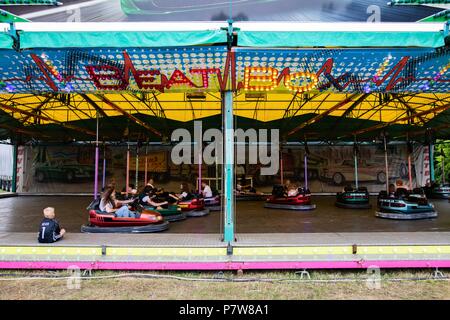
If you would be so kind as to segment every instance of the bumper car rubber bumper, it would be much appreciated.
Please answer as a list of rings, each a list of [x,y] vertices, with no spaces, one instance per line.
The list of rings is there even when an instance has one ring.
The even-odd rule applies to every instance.
[[[401,213],[395,212],[377,211],[375,214],[376,217],[387,219],[400,220],[410,220],[429,219],[436,218],[438,215],[437,211],[420,212],[414,213]]]
[[[348,209],[368,209],[372,208],[372,205],[369,203],[345,203],[347,202],[336,201],[335,204],[336,207]]]
[[[84,225],[80,228],[82,233],[151,233],[164,231],[169,228],[169,222],[165,221],[155,224],[151,224],[143,226],[137,226],[115,227],[101,227],[90,225]]]
[[[286,210],[305,211],[310,211],[316,209],[316,204],[302,205],[283,204],[269,203],[266,202],[264,206],[266,208],[275,209]]]

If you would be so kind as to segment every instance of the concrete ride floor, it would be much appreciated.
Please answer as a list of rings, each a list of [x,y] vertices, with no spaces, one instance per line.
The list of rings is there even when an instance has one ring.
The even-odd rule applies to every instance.
[[[439,213],[438,218],[427,220],[401,221],[380,219],[375,217],[376,197],[371,197],[372,209],[362,210],[341,209],[334,206],[334,196],[313,196],[314,202],[317,206],[316,210],[308,212],[299,212],[287,210],[269,209],[263,208],[264,202],[249,202],[245,201],[237,203],[236,225],[237,233],[333,233],[342,232],[387,232],[450,231],[450,202],[443,200],[431,200]],[[87,223],[88,217],[86,208],[92,198],[81,196],[20,196],[0,199],[0,232],[36,232],[42,216],[42,208],[52,206],[56,208],[57,218],[62,226],[69,232],[76,233],[80,232],[80,226]],[[168,233],[221,233],[221,212],[212,212],[209,216],[197,218],[189,218],[183,221],[171,223]]]

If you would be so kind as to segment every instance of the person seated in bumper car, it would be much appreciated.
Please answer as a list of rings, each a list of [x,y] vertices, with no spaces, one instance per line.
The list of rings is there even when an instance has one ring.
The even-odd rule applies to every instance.
[[[206,199],[207,198],[211,198],[213,197],[213,193],[211,188],[206,181],[202,181],[201,186],[202,190],[201,191],[202,196]]]
[[[131,210],[129,205],[136,200],[132,199],[128,200],[116,200],[116,191],[114,186],[109,186],[102,196],[99,207],[101,211],[109,213],[114,213],[116,217],[123,218],[135,218],[137,217],[136,213]]]
[[[121,192],[119,196],[120,196],[120,200],[128,200],[136,198],[138,192],[134,184],[129,184],[128,187],[124,187]]]
[[[139,201],[142,206],[147,207],[149,206],[155,208],[159,210],[163,209],[163,206],[167,207],[168,203],[167,201],[159,202],[156,201],[156,198],[155,189],[148,185],[147,185],[139,196]]]
[[[246,184],[246,177],[247,176],[243,175],[240,177],[240,181],[237,183],[236,188],[237,192],[240,193],[255,193],[257,192],[255,188],[250,185],[252,184]]]
[[[290,197],[294,197],[298,195],[299,193],[299,188],[296,184],[292,183],[290,183],[287,187],[287,196]]]
[[[170,193],[172,194],[169,194],[170,197],[177,201],[188,201],[193,199],[194,197],[193,193],[190,191],[188,183],[184,182],[180,184],[180,193],[176,194]]]

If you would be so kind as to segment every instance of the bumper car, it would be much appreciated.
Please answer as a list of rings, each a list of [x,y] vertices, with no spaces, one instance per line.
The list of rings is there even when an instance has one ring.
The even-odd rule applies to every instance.
[[[433,199],[450,199],[450,184],[437,184],[432,187],[426,188],[425,191],[428,198]]]
[[[206,210],[207,209],[209,209],[209,211],[220,211],[221,209],[221,204],[220,197],[221,196],[217,195],[209,198],[203,198]]]
[[[166,208],[158,209],[149,206],[145,206],[143,207],[147,210],[152,210],[158,212],[163,217],[165,221],[172,222],[174,222],[184,220],[187,218],[186,213],[182,212],[182,210],[179,206],[175,205],[170,205]]]
[[[422,189],[415,189],[411,192],[404,190],[389,195],[386,191],[381,191],[378,197],[378,210],[375,215],[380,218],[402,220],[430,219],[438,216],[437,212],[434,208],[433,204],[429,203]]]
[[[178,205],[181,209],[186,215],[188,217],[200,217],[208,215],[210,211],[208,208],[205,208],[205,202],[203,198],[195,198],[188,200],[180,201],[179,200]]]
[[[81,232],[86,233],[148,233],[159,232],[167,230],[169,226],[169,222],[165,221],[162,215],[155,211],[148,210],[144,210],[140,213],[136,212],[136,218],[121,218],[117,217],[112,213],[103,212],[98,209],[98,201],[96,206],[95,203],[88,208],[89,212],[89,225],[83,225],[81,228]]]
[[[311,203],[311,194],[309,189],[301,188],[298,189],[298,194],[295,196],[288,196],[284,195],[284,190],[282,185],[276,185],[273,190],[272,195],[268,197],[264,206],[265,208],[276,209],[292,210],[301,211],[308,211],[316,209],[316,205]]]
[[[352,189],[354,188],[345,188],[343,193],[337,193],[335,205],[340,208],[355,209],[370,209],[371,205],[369,202],[369,194],[366,188]]]

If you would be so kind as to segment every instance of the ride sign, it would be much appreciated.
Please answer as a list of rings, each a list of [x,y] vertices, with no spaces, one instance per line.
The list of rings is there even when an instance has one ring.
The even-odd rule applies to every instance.
[[[162,48],[130,48],[25,50],[18,52],[11,50],[2,50],[0,57],[0,70],[1,74],[0,93],[34,93],[38,92],[91,93],[114,91],[156,91],[161,92],[222,91],[229,90],[270,92],[303,92],[320,91],[349,93],[356,92],[448,92],[450,80],[446,77],[450,64],[450,53],[448,49],[411,48],[405,49],[259,49],[238,48],[229,52],[225,46]]]

